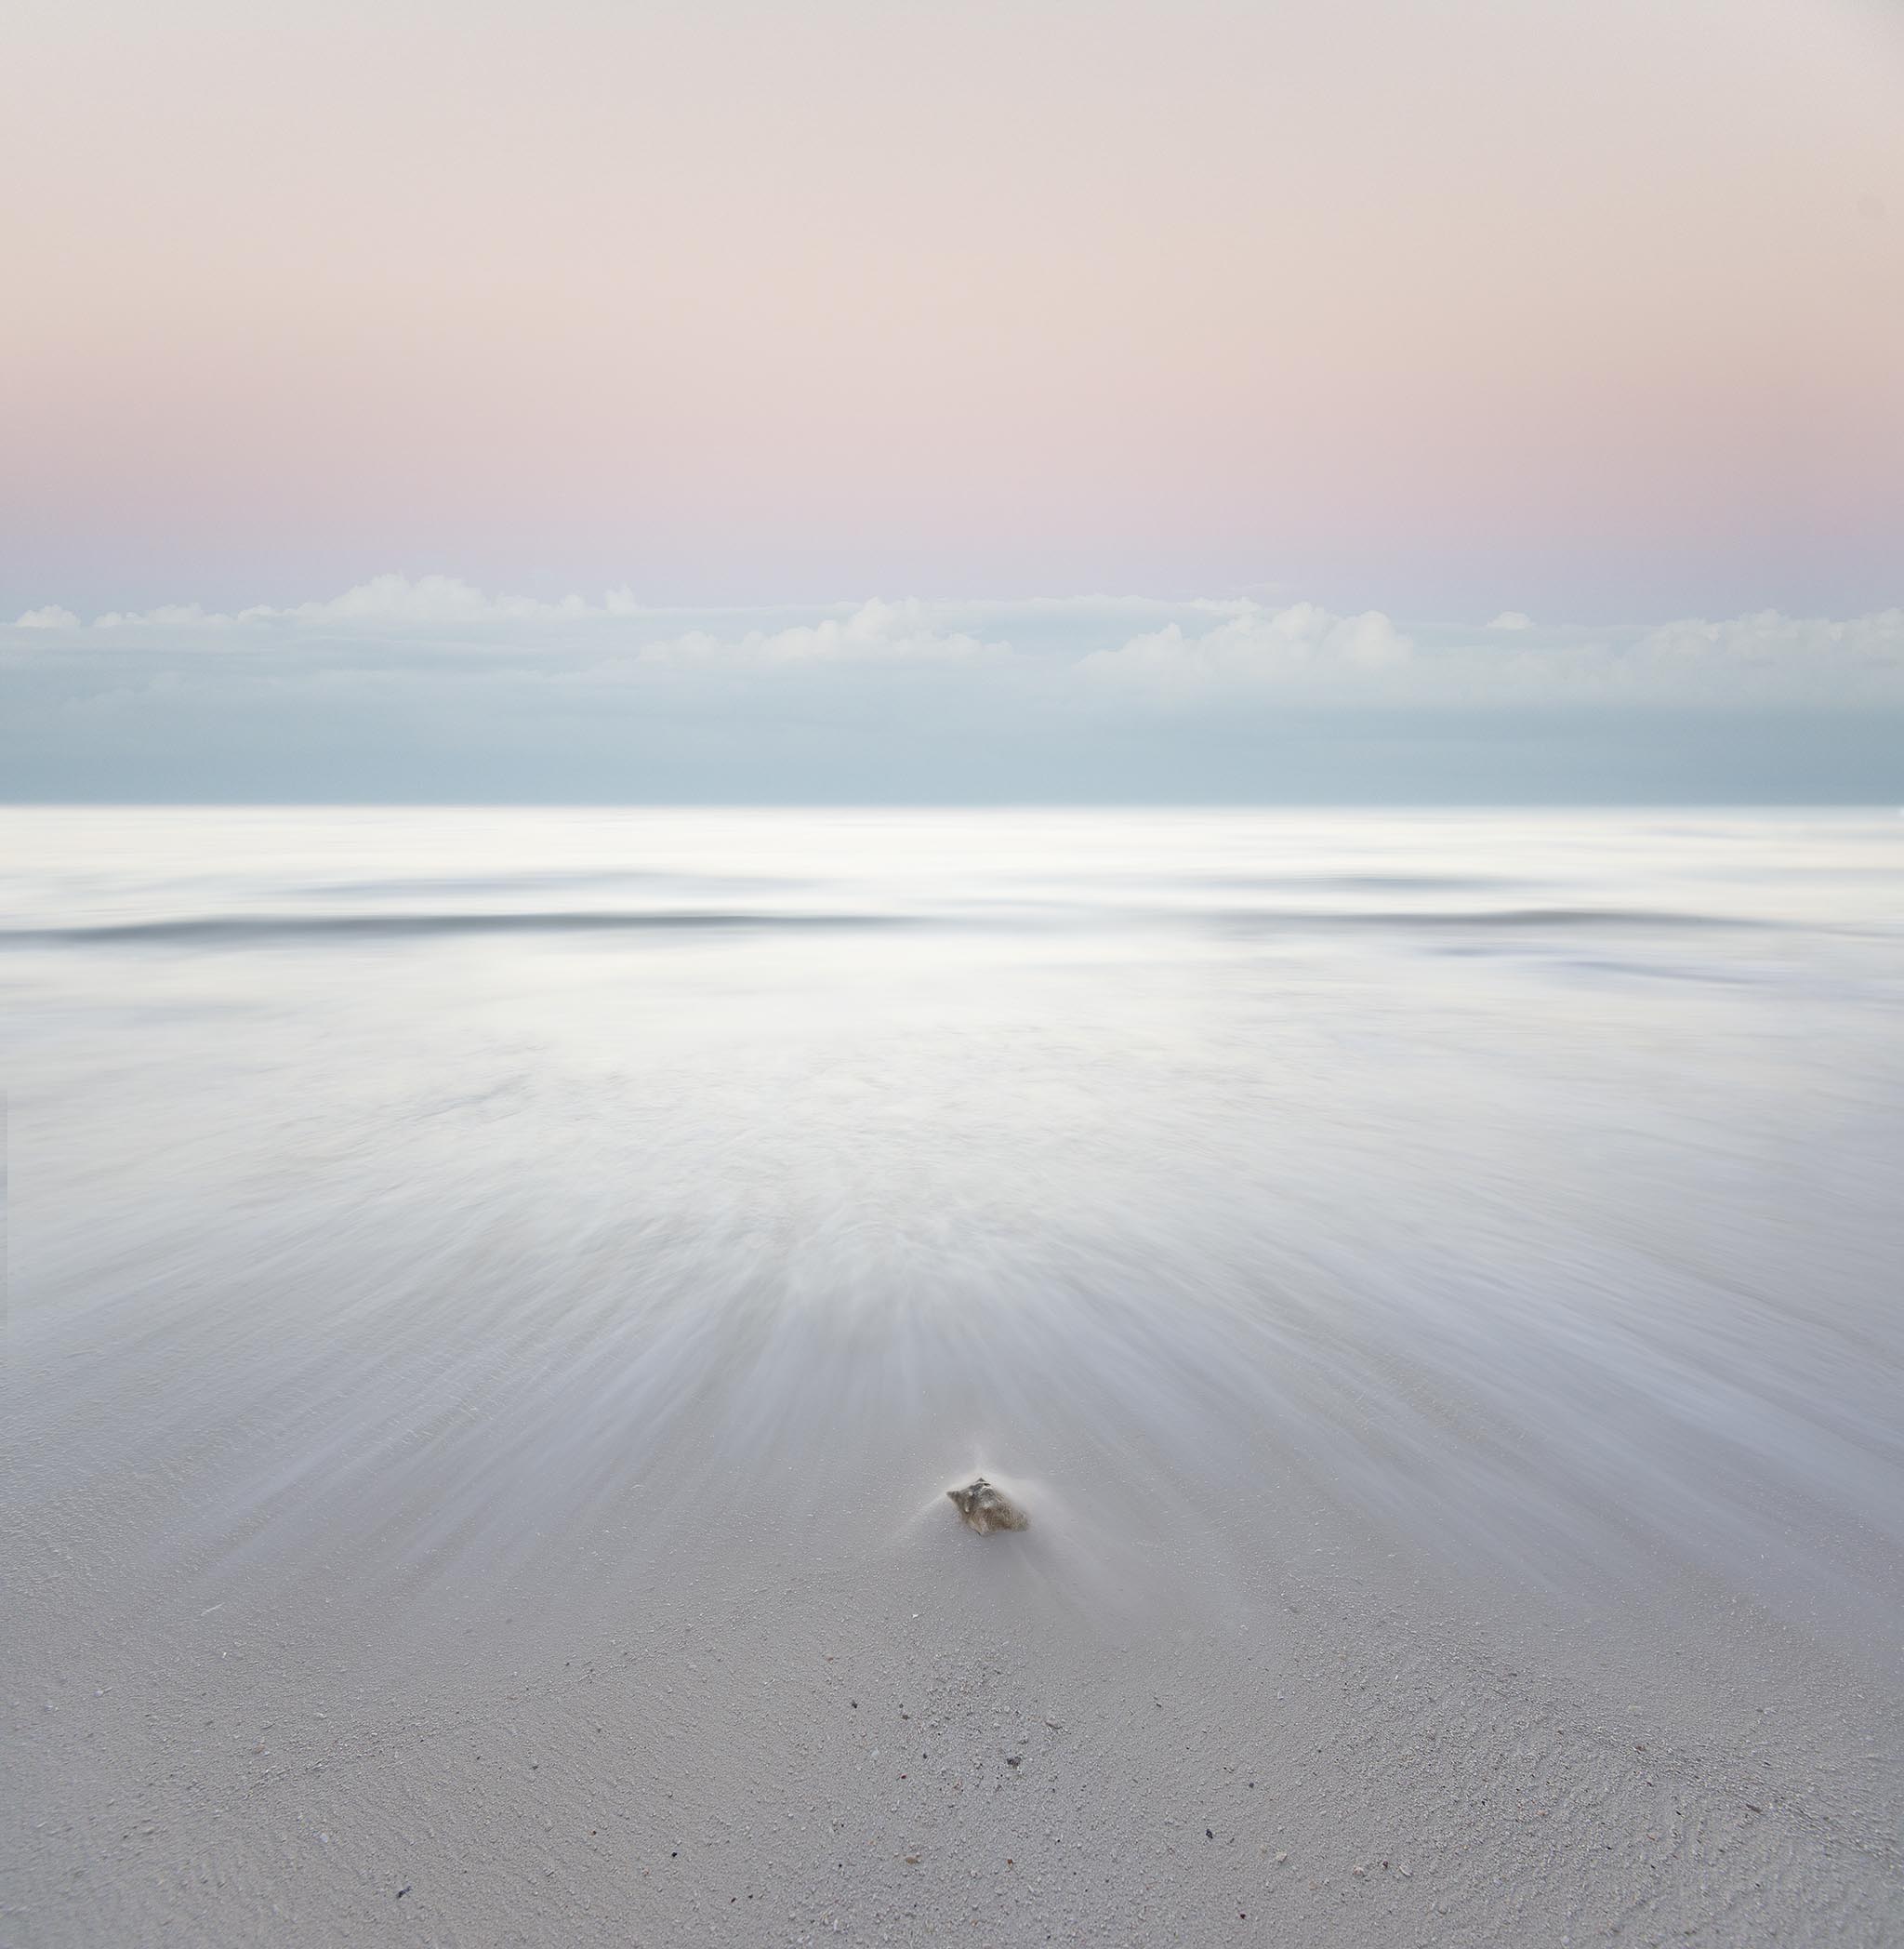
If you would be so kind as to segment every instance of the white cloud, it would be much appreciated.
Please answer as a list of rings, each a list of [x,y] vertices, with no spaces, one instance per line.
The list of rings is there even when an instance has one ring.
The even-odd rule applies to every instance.
[[[1574,702],[1614,705],[1743,706],[1757,704],[1833,704],[1904,698],[1904,611],[1889,610],[1846,619],[1805,618],[1767,612],[1724,620],[1688,618],[1660,625],[1596,629],[1495,621],[1483,632],[1412,625],[1406,631],[1379,611],[1345,617],[1306,603],[1272,613],[1252,607],[1206,630],[1187,614],[1083,656],[1077,667],[1088,679],[1185,700],[1211,695],[1282,695],[1307,699],[1476,707]]]
[[[386,574],[356,586],[334,598],[285,606],[254,605],[233,613],[206,610],[198,603],[163,605],[139,612],[109,612],[94,617],[91,627],[98,630],[227,627],[236,623],[324,624],[374,628],[409,628],[493,622],[548,622],[643,614],[626,587],[609,591],[597,605],[574,593],[552,602],[520,596],[493,596],[456,577],[433,574],[413,579],[399,574]],[[77,627],[79,621],[69,610],[50,608],[28,613],[16,627]]]
[[[1082,658],[1078,668],[1093,679],[1180,690],[1374,676],[1395,670],[1408,662],[1414,646],[1385,615],[1376,610],[1343,617],[1307,603],[1273,612],[1247,603],[1236,605],[1225,621],[1200,632],[1186,631],[1178,622],[1132,637],[1115,649],[1095,652]]]
[[[43,656],[70,681],[91,647],[102,666],[216,663],[246,672],[239,681],[388,680],[403,668],[444,689],[482,677],[620,685],[723,671],[933,667],[969,671],[975,689],[985,669],[1014,670],[1018,685],[1214,709],[1249,698],[1394,705],[1836,706],[1904,701],[1904,609],[1844,618],[1805,618],[1776,612],[1615,627],[1553,626],[1510,611],[1484,628],[1401,623],[1378,610],[1347,616],[1304,602],[1276,608],[1247,598],[905,599],[750,610],[664,610],[643,605],[628,588],[551,600],[489,593],[455,577],[381,575],[327,600],[222,613],[193,603],[98,617],[90,627],[55,603],[28,610],[0,631],[15,670]]]
[[[575,593],[554,600],[492,594],[452,576],[385,574],[360,584],[334,598],[285,606],[258,604],[233,613],[208,611],[197,603],[99,615],[90,626],[99,630],[227,629],[247,625],[407,633],[477,625],[551,626],[653,617],[668,613],[646,608],[626,586],[608,590],[598,603]],[[641,660],[668,663],[751,662],[774,664],[970,660],[1004,654],[1007,645],[941,627],[933,618],[936,606],[913,599],[895,603],[873,599],[816,620],[776,629],[747,628],[737,632],[702,627],[639,647]],[[79,619],[70,611],[50,607],[27,613],[16,628],[79,628]]]
[[[1802,618],[1768,611],[1725,620],[1686,618],[1661,625],[1603,630],[1553,629],[1517,632],[1512,643],[1451,646],[1437,658],[1448,688],[1475,701],[1578,700],[1633,704],[1743,705],[1777,702],[1830,704],[1904,695],[1904,611],[1894,609],[1848,619]]]
[[[934,626],[931,606],[915,599],[892,603],[874,598],[842,614],[776,630],[747,629],[737,634],[702,628],[640,646],[641,660],[660,663],[753,662],[772,664],[966,660],[1002,653],[1007,646]],[[554,601],[489,594],[453,577],[384,575],[354,588],[337,598],[281,610],[261,606],[241,612],[236,619],[402,628],[494,623],[558,624],[654,617],[626,586],[607,591],[598,604],[574,593]]]
[[[734,639],[701,630],[641,647],[641,661],[671,664],[741,663],[777,665],[842,663],[968,662],[999,657],[1010,653],[1009,643],[982,641],[965,632],[936,628],[930,606],[914,599],[894,603],[874,599],[862,603],[846,616],[770,631],[751,630]]]
[[[628,611],[615,606],[628,591],[614,590],[599,608],[574,593],[552,603],[526,597],[493,596],[452,576],[428,575],[413,580],[399,574],[385,574],[355,587],[337,597],[281,609],[261,605],[240,612],[238,620],[272,619],[350,624],[427,625],[501,621],[542,621],[573,619]]]
[[[1851,668],[1904,670],[1904,610],[1894,609],[1844,620],[1795,618],[1769,610],[1722,622],[1685,620],[1646,630],[1635,647],[1638,656],[1661,666],[1723,668],[1744,672],[1779,668],[1795,670],[1834,665]]]
[[[97,630],[114,630],[124,628],[157,628],[229,627],[234,619],[228,615],[206,611],[197,603],[182,605],[165,605],[142,612],[129,613],[111,612],[96,617],[91,627]]]
[[[602,630],[613,630],[615,650],[608,661],[685,668],[979,662],[1010,655],[1011,644],[947,625],[945,603],[873,599],[793,618],[783,609],[763,625],[747,613],[665,611],[645,607],[626,586],[608,590],[598,603],[572,594],[554,601],[488,593],[454,577],[377,576],[335,598],[282,607],[259,604],[232,613],[210,611],[196,603],[99,615],[88,630],[120,638],[136,631],[151,645],[189,651],[206,631],[217,631],[221,650],[285,648],[301,640],[314,656],[327,638],[423,646],[434,656],[480,646],[485,656],[519,652],[551,667],[566,643],[586,649],[591,667],[602,666]],[[49,605],[22,615],[15,628],[81,630],[73,612]],[[677,623],[674,634],[644,636],[666,620]],[[472,628],[484,632],[474,641],[462,634]],[[575,637],[574,625],[593,626]]]

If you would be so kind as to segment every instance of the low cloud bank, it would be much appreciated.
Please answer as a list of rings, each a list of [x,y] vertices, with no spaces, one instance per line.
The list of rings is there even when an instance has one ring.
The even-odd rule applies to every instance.
[[[1904,610],[1834,620],[1767,614],[1593,629],[1504,618],[1463,627],[1257,600],[1086,597],[1012,601],[876,600],[797,610],[648,609],[621,590],[595,599],[496,596],[449,577],[383,576],[325,601],[218,613],[192,603],[82,620],[68,604],[44,603],[0,626],[0,797],[15,800],[161,801],[807,802],[1904,802]]]
[[[642,606],[627,588],[555,599],[492,594],[453,577],[387,574],[325,600],[217,612],[192,603],[82,618],[59,603],[28,609],[0,637],[11,667],[44,655],[80,664],[210,653],[249,653],[286,674],[325,664],[359,672],[428,657],[445,683],[463,658],[473,675],[514,663],[524,678],[589,672],[597,680],[869,666],[964,667],[975,680],[1067,685],[1093,708],[1187,709],[1278,697],[1402,707],[1567,702],[1729,706],[1799,703],[1829,708],[1904,697],[1904,609],[1835,620],[1765,614],[1600,628],[1541,624],[1514,610],[1475,627],[1399,620],[1379,611],[1342,615],[1308,602],[1275,606],[1248,599],[1047,598],[1017,602],[877,599],[817,609],[692,612]]]

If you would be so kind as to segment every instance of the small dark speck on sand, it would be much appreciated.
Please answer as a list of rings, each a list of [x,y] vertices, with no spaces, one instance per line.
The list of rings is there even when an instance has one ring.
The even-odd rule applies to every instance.
[[[395,1899],[401,1900],[412,1891],[411,1885],[406,1885],[396,1892]]]
[[[1213,1832],[1210,1828],[1206,1828],[1206,1837],[1213,1840]]]
[[[1005,1762],[1009,1767],[1015,1768],[1021,1764],[1021,1757],[1017,1756],[1008,1756]]]

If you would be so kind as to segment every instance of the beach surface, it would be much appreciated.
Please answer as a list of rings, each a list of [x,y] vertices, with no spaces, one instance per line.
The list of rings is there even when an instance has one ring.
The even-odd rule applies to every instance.
[[[1892,814],[1458,815],[125,811],[10,811],[0,985],[8,1095],[5,1943],[681,1943],[1896,1944],[1904,1930],[1904,820]],[[1031,1513],[1024,1533],[972,1534],[945,1492],[982,1469]]]

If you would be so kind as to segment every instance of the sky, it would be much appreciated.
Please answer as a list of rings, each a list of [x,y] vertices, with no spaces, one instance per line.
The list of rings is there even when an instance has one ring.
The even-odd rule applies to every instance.
[[[1904,14],[1893,0],[867,0],[331,2],[12,0],[0,69],[0,796],[1345,796],[1393,791],[1863,799],[1904,796]]]

